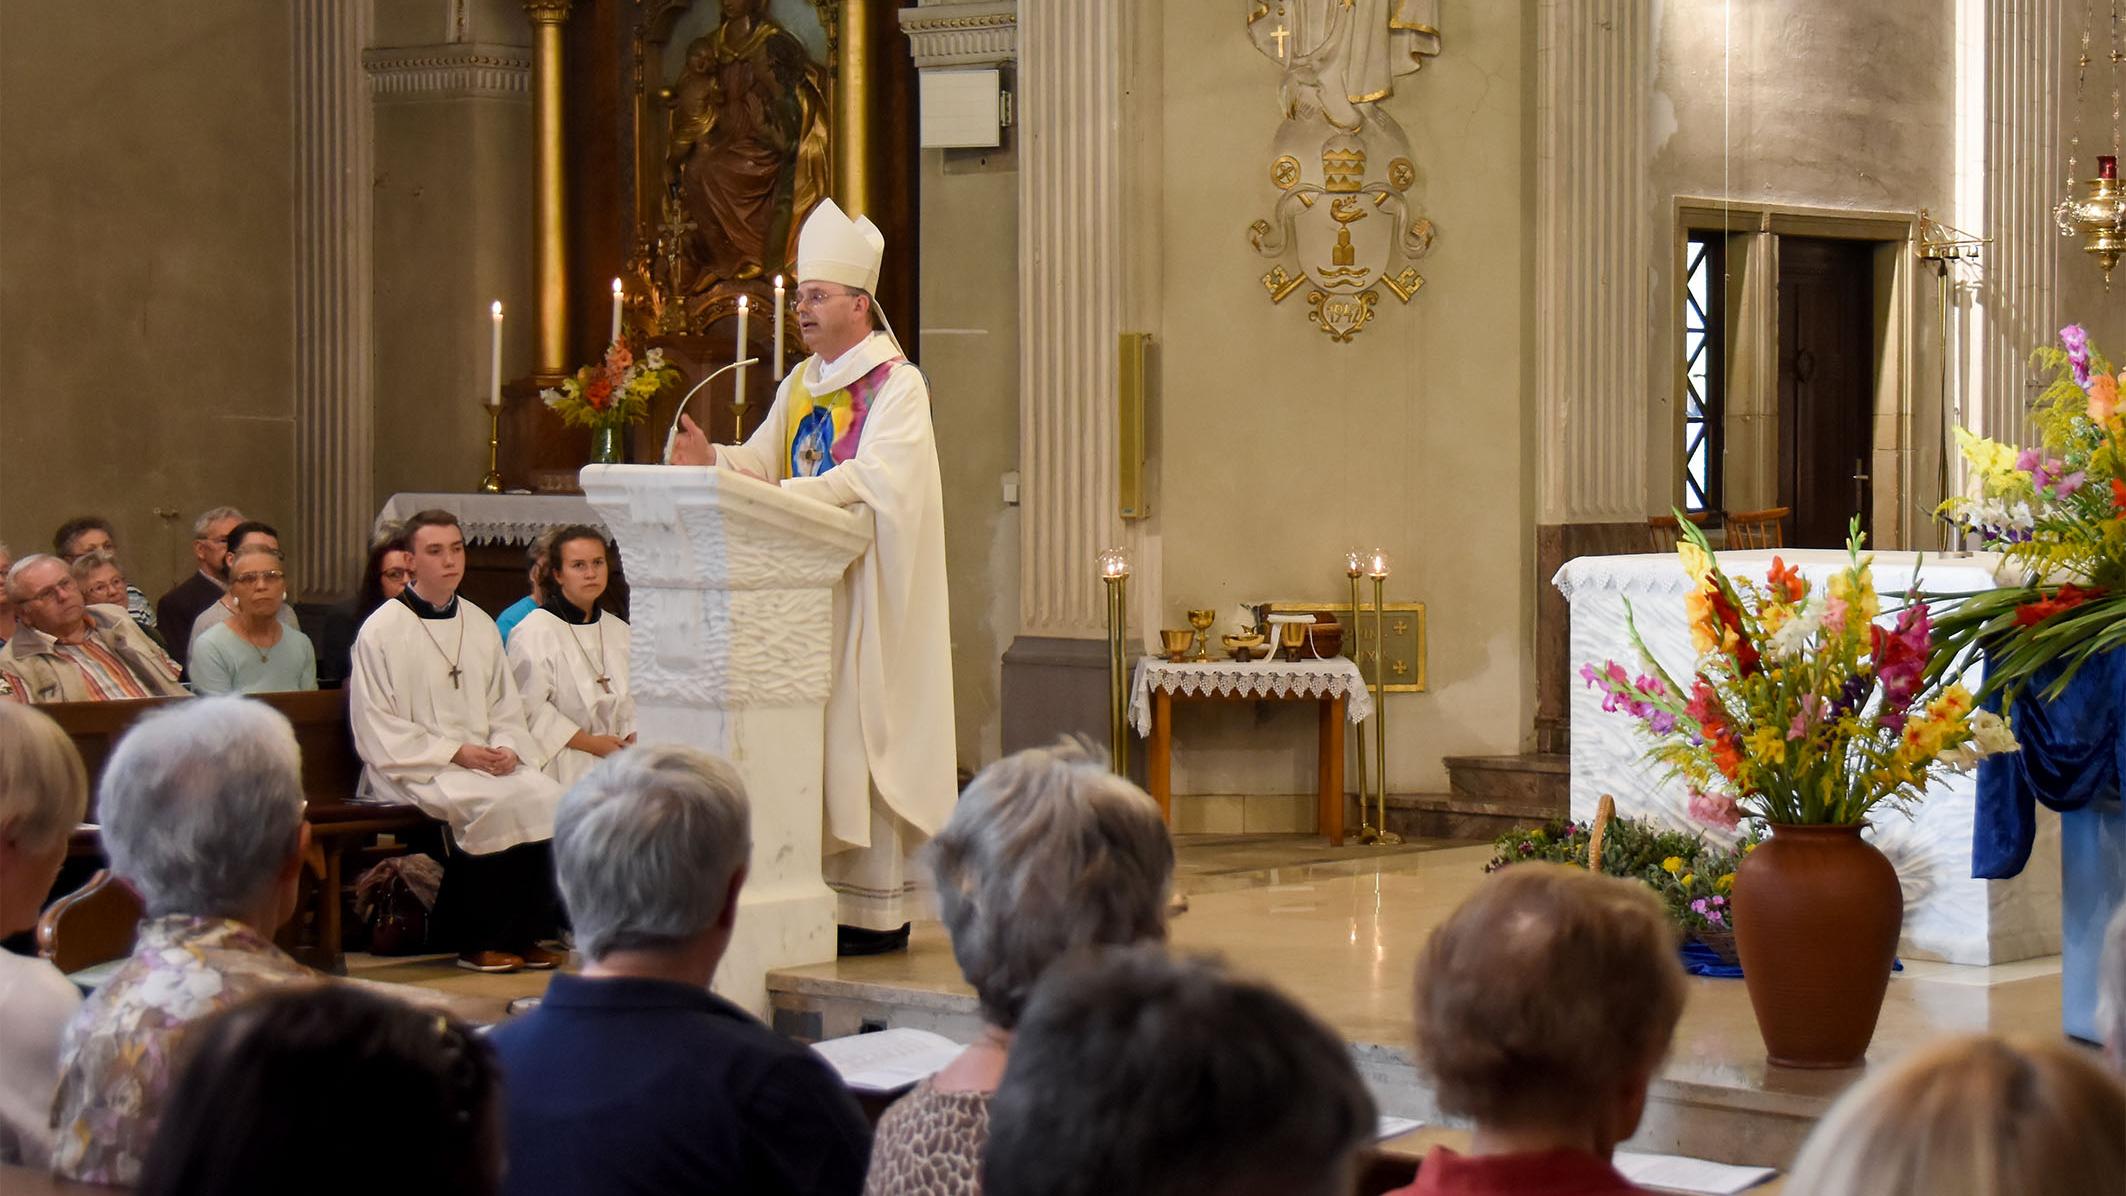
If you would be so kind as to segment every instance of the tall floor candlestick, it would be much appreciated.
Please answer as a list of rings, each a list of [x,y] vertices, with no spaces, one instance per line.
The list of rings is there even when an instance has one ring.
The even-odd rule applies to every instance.
[[[773,282],[774,309],[773,314],[773,353],[771,377],[779,383],[785,375],[785,343],[786,295],[783,275],[775,275]]]
[[[1369,802],[1371,790],[1368,780],[1369,754],[1367,732],[1371,719],[1358,724],[1356,744],[1356,784],[1360,807],[1361,828],[1359,834],[1361,842],[1370,842],[1377,837],[1377,830],[1371,823]],[[1354,549],[1347,554],[1346,569],[1350,586],[1352,615],[1351,638],[1355,655],[1362,667],[1364,659],[1361,634],[1364,609],[1361,598],[1360,579],[1365,575],[1366,555]]]
[[[1367,573],[1373,581],[1375,646],[1374,679],[1375,716],[1378,724],[1375,731],[1375,757],[1377,780],[1379,826],[1373,842],[1383,845],[1400,844],[1402,837],[1386,828],[1386,800],[1388,788],[1388,771],[1386,766],[1385,687],[1385,581],[1389,571],[1385,554],[1376,550]]]
[[[735,372],[734,415],[736,442],[743,442],[745,438],[743,415],[747,402],[746,380],[747,368],[741,364]],[[747,357],[749,312],[749,298],[742,295],[738,298],[736,342],[733,360],[743,362]]]
[[[1112,548],[1100,552],[1098,559],[1101,578],[1106,587],[1110,683],[1110,743],[1111,767],[1117,775],[1127,775],[1129,746],[1126,716],[1127,698],[1127,584],[1131,564],[1126,549]]]
[[[488,469],[476,488],[481,493],[500,494],[503,488],[498,466],[499,403],[491,398],[482,404],[489,418],[490,426],[488,449]]]

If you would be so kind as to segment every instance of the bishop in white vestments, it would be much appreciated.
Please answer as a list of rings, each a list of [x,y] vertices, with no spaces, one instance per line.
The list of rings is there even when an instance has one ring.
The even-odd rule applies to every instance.
[[[520,621],[506,643],[508,657],[524,706],[529,732],[545,759],[541,770],[566,789],[602,759],[635,742],[635,706],[628,687],[629,624],[601,606],[609,578],[606,539],[596,528],[579,525],[560,529],[553,537],[539,573],[539,589],[546,599]]]
[[[875,541],[849,568],[835,594],[835,674],[826,712],[824,877],[837,895],[845,954],[903,945],[914,881],[913,853],[944,824],[955,802],[957,773],[941,484],[927,385],[890,333],[877,331],[875,292],[885,239],[867,217],[851,220],[830,200],[813,212],[800,233],[795,311],[800,331],[812,355],[786,377],[760,427],[741,445],[712,445],[689,418],[671,462],[734,469],[777,483],[788,492],[839,506],[866,505],[875,515]]]
[[[443,935],[456,940],[460,965],[480,972],[552,967],[562,956],[541,944],[557,931],[557,906],[548,844],[562,788],[538,769],[547,760],[525,722],[521,699],[492,619],[455,593],[464,571],[463,533],[450,513],[430,510],[406,521],[415,577],[398,599],[386,602],[367,618],[357,636],[348,686],[350,722],[363,767],[363,793],[374,800],[412,804],[449,825],[453,845],[434,917]]]

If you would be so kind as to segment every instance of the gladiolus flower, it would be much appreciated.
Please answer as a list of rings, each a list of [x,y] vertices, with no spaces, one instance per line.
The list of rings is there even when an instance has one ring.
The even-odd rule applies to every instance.
[[[1796,569],[1785,564],[1780,557],[1775,556],[1767,576],[1768,583],[1775,597],[1789,603],[1801,601],[1807,595],[1808,583]]]
[[[2077,385],[2086,388],[2090,385],[2088,339],[2086,331],[2078,323],[2060,329],[2060,342],[2067,352]]]
[[[1731,829],[1740,824],[1740,806],[1733,798],[1723,795],[1712,795],[1693,790],[1688,800],[1687,811],[1692,819],[1708,825]],[[1731,877],[1723,876],[1715,885],[1723,892],[1732,884]]]
[[[1691,541],[1685,540],[1679,542],[1677,551],[1684,569],[1693,582],[1703,586],[1713,570],[1714,562],[1708,553]]]
[[[2094,377],[2088,387],[2088,414],[2091,421],[2100,425],[2108,421],[2118,408],[2119,386],[2117,379],[2108,374]]]

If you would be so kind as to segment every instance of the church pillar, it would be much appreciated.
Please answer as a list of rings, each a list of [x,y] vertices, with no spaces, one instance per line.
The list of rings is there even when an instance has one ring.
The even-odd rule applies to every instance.
[[[1656,395],[1648,361],[1653,313],[1648,285],[1655,250],[1647,113],[1653,64],[1651,0],[1540,0],[1536,18],[1537,129],[1535,335],[1538,426],[1544,430],[1538,450],[1537,606],[1538,750],[1561,752],[1567,747],[1569,607],[1549,580],[1569,558],[1606,552],[1643,551],[1647,508],[1648,410]]]
[[[1159,7],[1125,0],[1022,0],[1019,13],[1021,176],[1019,189],[1021,576],[1018,636],[1003,657],[1002,746],[1006,752],[1076,731],[1104,740],[1107,728],[1103,590],[1093,564],[1101,548],[1119,543],[1133,550],[1133,644],[1142,642],[1145,612],[1158,611],[1157,536],[1148,521],[1123,522],[1118,512],[1118,333],[1153,331],[1157,251],[1143,223],[1156,218],[1158,122],[1144,104],[1158,102]]]
[[[294,523],[292,568],[302,598],[331,601],[356,587],[375,505],[372,487],[372,135],[366,81],[360,55],[368,40],[369,5],[298,5],[293,8],[296,208],[294,257],[295,319]]]
[[[2032,348],[2053,342],[2062,322],[2059,293],[2062,256],[2072,257],[2070,268],[2097,274],[2075,242],[2059,237],[2051,206],[2067,190],[2065,154],[2060,147],[2062,74],[2066,44],[2059,0],[2001,3],[1996,0],[1963,0],[1960,13],[1958,225],[1993,240],[1984,249],[1965,321],[1968,387],[1959,418],[1982,435],[2013,442],[2024,441]],[[2084,132],[2078,174],[2093,177],[2095,154],[2107,151]],[[2101,86],[2092,86],[2092,111],[2102,112]],[[2091,71],[2092,82],[2110,78],[2101,65]],[[1951,490],[1959,482],[1952,455]]]
[[[867,215],[871,208],[871,181],[868,167],[871,137],[870,111],[873,100],[873,66],[874,48],[871,30],[871,0],[842,0],[834,113],[835,192],[841,206],[852,215]]]
[[[533,61],[535,150],[534,211],[535,263],[537,306],[537,373],[557,378],[568,373],[565,201],[565,129],[563,115],[563,26],[570,14],[573,0],[525,0],[534,31]]]

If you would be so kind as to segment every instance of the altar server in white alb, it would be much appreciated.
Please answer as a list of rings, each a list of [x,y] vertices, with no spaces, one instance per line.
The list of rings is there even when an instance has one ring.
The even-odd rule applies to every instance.
[[[712,445],[689,418],[671,462],[737,470],[777,483],[789,492],[839,506],[865,505],[875,514],[876,540],[846,573],[835,597],[835,676],[826,714],[825,817],[827,882],[837,895],[843,954],[889,950],[905,945],[914,873],[909,857],[948,819],[956,797],[956,757],[941,485],[927,383],[881,323],[875,292],[885,240],[868,218],[850,219],[830,200],[814,210],[800,234],[794,312],[810,356],[785,379],[760,427],[741,445]]]
[[[538,589],[545,599],[519,622],[506,643],[510,666],[523,701],[530,732],[545,759],[541,770],[566,789],[599,760],[635,742],[635,707],[628,688],[629,625],[602,605],[610,575],[607,543],[602,532],[585,525],[571,525],[552,532],[539,571]]]
[[[435,910],[436,930],[459,951],[459,966],[488,973],[553,967],[564,956],[548,944],[558,930],[559,908],[549,845],[562,788],[538,769],[547,758],[529,729],[499,634],[490,616],[456,594],[465,570],[464,538],[454,514],[426,510],[405,521],[415,577],[396,600],[387,601],[366,619],[357,635],[349,681],[349,718],[363,770],[364,795],[377,800],[412,804],[449,825],[452,844]]]

